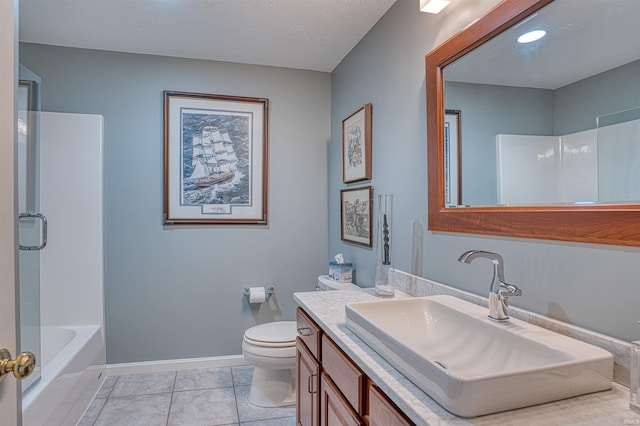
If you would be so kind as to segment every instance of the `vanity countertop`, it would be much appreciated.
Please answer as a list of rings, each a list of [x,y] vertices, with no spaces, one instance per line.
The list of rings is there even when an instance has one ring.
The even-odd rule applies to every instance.
[[[294,294],[294,299],[321,327],[334,341],[387,395],[408,417],[418,425],[521,425],[525,424],[564,425],[640,425],[640,414],[634,412],[629,409],[629,389],[614,382],[611,390],[581,396],[559,401],[490,415],[467,419],[458,417],[448,412],[406,378],[351,331],[345,325],[345,305],[352,302],[378,300],[373,294],[373,288],[354,290],[302,292]],[[397,290],[396,297],[412,297]]]

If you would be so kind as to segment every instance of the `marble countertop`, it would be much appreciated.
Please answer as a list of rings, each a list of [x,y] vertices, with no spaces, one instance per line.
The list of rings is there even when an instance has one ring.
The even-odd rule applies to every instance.
[[[373,295],[373,288],[353,290],[301,292],[294,294],[294,299],[322,328],[326,333],[387,395],[408,417],[418,425],[520,425],[533,424],[556,425],[640,425],[640,414],[634,412],[629,409],[629,389],[614,382],[611,390],[501,413],[472,418],[460,418],[448,412],[406,378],[351,331],[345,324],[345,305],[356,301],[381,300]],[[396,297],[412,297],[397,290]]]

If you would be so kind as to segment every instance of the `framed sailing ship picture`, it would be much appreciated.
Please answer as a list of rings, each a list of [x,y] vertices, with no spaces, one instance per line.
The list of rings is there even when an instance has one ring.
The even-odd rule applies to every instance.
[[[373,189],[370,185],[366,187],[341,190],[341,240],[370,247],[372,247],[372,238],[371,225],[373,197]]]
[[[343,171],[343,182],[348,183],[372,179],[372,137],[371,133],[372,125],[372,104],[368,103],[361,108],[342,121],[342,149]]]
[[[268,99],[263,99],[181,92],[164,91],[164,223],[168,225],[195,224],[267,224],[268,136]]]

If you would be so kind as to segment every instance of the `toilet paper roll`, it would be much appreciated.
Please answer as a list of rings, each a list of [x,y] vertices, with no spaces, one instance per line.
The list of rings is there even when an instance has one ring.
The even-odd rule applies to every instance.
[[[262,303],[266,301],[266,292],[265,287],[250,287],[249,292],[249,302],[252,303]]]

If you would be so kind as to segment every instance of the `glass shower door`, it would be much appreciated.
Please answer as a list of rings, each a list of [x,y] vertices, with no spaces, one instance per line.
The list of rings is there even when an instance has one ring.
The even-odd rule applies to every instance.
[[[39,80],[20,80],[18,91],[18,180],[19,238],[19,258],[20,324],[20,344],[19,351],[29,351],[35,354],[37,362],[36,368],[31,375],[22,381],[23,393],[32,384],[40,379],[41,353],[40,294],[40,251],[46,244],[46,218],[39,212],[39,132],[38,125],[39,95]]]
[[[597,175],[599,203],[640,203],[640,107],[597,117]]]

